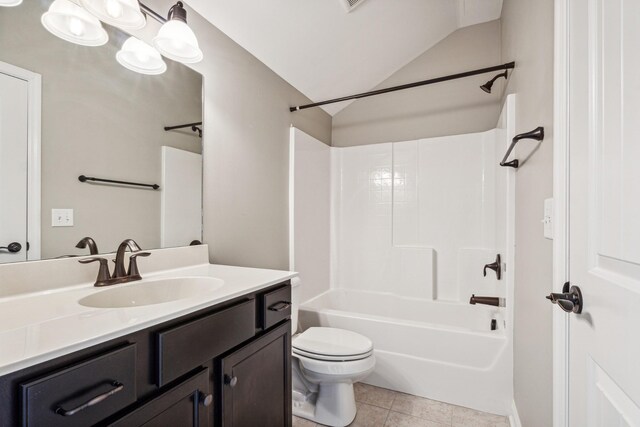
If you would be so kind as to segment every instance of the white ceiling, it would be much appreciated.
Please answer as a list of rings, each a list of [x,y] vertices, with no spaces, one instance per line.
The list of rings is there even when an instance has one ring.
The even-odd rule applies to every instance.
[[[190,6],[288,82],[315,102],[370,90],[458,28],[496,19],[501,15],[502,0],[363,0],[361,5],[347,13],[342,0],[187,0]],[[324,107],[332,116],[348,104],[340,103]]]

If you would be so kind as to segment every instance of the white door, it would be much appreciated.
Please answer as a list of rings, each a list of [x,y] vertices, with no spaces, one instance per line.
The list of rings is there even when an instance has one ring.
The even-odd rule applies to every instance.
[[[0,73],[0,263],[25,261],[27,256],[27,195],[28,177],[27,173],[28,153],[28,82],[6,74]]]
[[[569,0],[569,156],[570,160],[569,245],[569,271],[571,284],[581,288],[584,303],[581,314],[569,313],[569,423],[571,427],[596,427],[640,426],[640,0]]]

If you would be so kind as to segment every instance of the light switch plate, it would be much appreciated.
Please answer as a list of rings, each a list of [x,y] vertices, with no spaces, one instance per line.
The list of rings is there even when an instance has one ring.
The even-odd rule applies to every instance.
[[[51,209],[52,221],[52,227],[70,227],[74,225],[74,213],[73,209]]]
[[[544,216],[542,221],[544,229],[544,237],[548,239],[553,239],[553,198],[549,198],[544,200]]]

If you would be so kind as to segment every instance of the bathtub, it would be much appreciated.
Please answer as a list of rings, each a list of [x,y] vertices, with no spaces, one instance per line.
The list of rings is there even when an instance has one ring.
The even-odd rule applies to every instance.
[[[299,310],[299,322],[303,329],[313,326],[324,326],[348,329],[365,335],[373,340],[377,362],[375,372],[364,381],[369,384],[506,416],[510,413],[512,391],[511,370],[511,346],[508,331],[505,327],[504,308],[439,301],[397,296],[392,294],[354,290],[332,289],[302,304]],[[492,319],[495,327],[492,331]]]

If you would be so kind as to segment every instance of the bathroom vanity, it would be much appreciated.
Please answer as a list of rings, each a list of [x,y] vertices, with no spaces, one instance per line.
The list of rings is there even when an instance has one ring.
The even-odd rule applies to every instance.
[[[137,283],[113,286],[108,290],[95,288],[89,284],[27,295],[0,299],[0,316],[6,325],[0,331],[0,425],[7,426],[234,426],[291,426],[291,279],[295,274],[288,272],[202,264],[189,267],[157,272]],[[148,296],[165,281],[175,287],[216,277],[220,286],[202,294],[157,304],[119,306],[119,300],[112,298],[113,291],[145,289]],[[12,316],[19,316],[21,310],[24,318],[21,328],[11,329]],[[44,303],[51,305],[58,318],[48,314]],[[33,319],[23,308],[32,307]],[[49,318],[37,318],[39,313]]]

